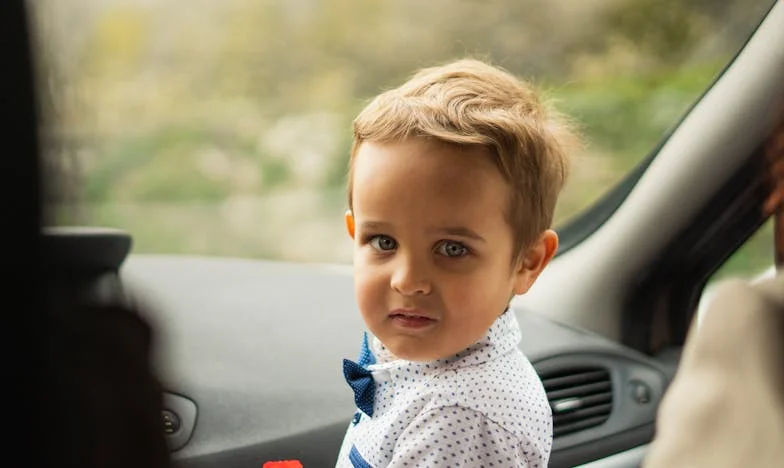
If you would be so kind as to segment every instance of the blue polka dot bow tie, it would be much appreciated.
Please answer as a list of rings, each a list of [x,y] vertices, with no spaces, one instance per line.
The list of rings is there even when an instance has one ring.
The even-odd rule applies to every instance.
[[[349,385],[354,392],[354,398],[357,408],[372,418],[373,413],[375,386],[371,371],[366,367],[375,363],[375,358],[369,348],[367,334],[366,332],[363,339],[362,349],[357,363],[347,359],[343,359],[343,373]]]

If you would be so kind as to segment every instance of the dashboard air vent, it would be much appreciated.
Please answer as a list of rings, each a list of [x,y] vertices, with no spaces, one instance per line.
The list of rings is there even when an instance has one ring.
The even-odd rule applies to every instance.
[[[548,372],[541,376],[553,414],[553,437],[558,437],[600,425],[607,421],[611,413],[613,396],[612,391],[612,385],[609,372],[605,369],[597,367],[580,367]]]

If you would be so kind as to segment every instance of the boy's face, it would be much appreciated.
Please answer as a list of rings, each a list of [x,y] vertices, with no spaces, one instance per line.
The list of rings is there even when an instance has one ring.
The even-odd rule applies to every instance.
[[[399,358],[418,361],[441,359],[461,351],[482,338],[493,323],[503,313],[512,295],[526,292],[557,249],[557,238],[551,230],[517,263],[512,262],[514,235],[505,218],[508,201],[508,186],[487,152],[481,148],[459,148],[425,140],[413,139],[397,143],[382,144],[367,142],[360,146],[354,159],[352,200],[353,204],[355,291],[359,308],[370,331]]]

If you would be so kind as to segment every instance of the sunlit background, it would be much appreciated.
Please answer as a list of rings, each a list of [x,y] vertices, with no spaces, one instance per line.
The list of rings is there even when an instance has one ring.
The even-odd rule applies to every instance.
[[[42,130],[50,169],[56,176],[49,185],[55,223],[113,226],[132,232],[135,252],[222,255],[306,262],[351,262],[351,245],[343,230],[344,186],[353,117],[374,94],[401,83],[418,68],[468,56],[486,59],[538,84],[549,99],[579,122],[589,144],[574,160],[574,169],[557,211],[557,226],[594,202],[653,149],[733,57],[770,6],[771,0],[494,0],[490,1],[418,0],[189,0],[31,0],[35,14],[45,126]],[[767,226],[756,242],[734,258],[731,265],[751,271],[771,264],[770,230]]]

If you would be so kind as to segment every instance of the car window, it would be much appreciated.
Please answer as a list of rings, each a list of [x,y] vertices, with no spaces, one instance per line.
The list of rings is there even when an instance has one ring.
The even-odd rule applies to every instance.
[[[718,281],[730,278],[737,278],[753,280],[772,271],[774,260],[774,243],[773,218],[771,218],[737,250],[732,255],[711,277],[708,282],[708,286]]]
[[[133,233],[135,252],[225,255],[309,262],[350,262],[352,250],[343,226],[345,169],[351,141],[351,120],[372,95],[401,82],[417,68],[465,56],[484,58],[536,83],[559,109],[575,118],[590,144],[574,158],[573,172],[557,209],[557,226],[589,207],[648,154],[734,56],[772,3],[768,0],[713,2],[701,0],[625,0],[587,3],[575,0],[495,0],[484,2],[389,0],[358,2],[343,0],[194,0],[186,4],[172,0],[37,0],[33,2],[45,126],[42,130],[49,167],[62,183],[49,189],[54,224],[89,224],[123,228]]]
[[[715,289],[715,285],[722,280],[737,279],[755,282],[775,275],[774,256],[774,222],[772,217],[750,238],[737,250],[722,265],[709,279],[698,301],[696,314],[698,322],[703,318],[711,303]]]

